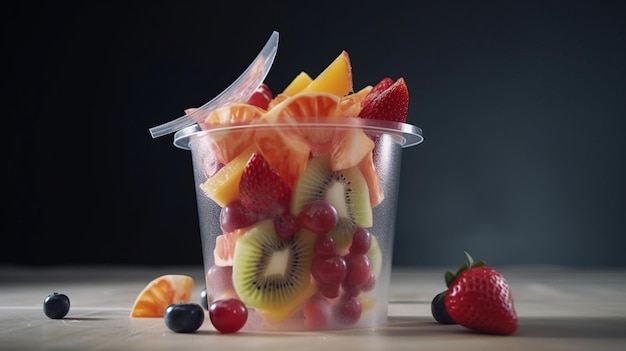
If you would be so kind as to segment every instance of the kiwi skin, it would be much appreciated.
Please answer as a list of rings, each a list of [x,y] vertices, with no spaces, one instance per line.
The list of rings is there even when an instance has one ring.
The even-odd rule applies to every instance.
[[[330,166],[330,156],[325,153],[310,160],[306,168],[299,178],[294,188],[290,211],[294,215],[300,213],[308,204],[317,200],[326,200],[336,208],[339,216],[338,225],[328,234],[334,241],[338,251],[346,250],[351,243],[353,234],[358,227],[367,228],[373,226],[373,216],[370,202],[368,185],[358,166],[353,167],[345,170],[333,171]]]
[[[313,247],[317,235],[307,231],[302,230],[287,239],[280,238],[276,232],[272,219],[261,221],[254,225],[242,236],[238,240],[235,248],[233,262],[233,284],[236,292],[240,299],[249,307],[267,310],[280,309],[287,306],[301,294],[306,291],[310,283],[310,269],[314,254]]]

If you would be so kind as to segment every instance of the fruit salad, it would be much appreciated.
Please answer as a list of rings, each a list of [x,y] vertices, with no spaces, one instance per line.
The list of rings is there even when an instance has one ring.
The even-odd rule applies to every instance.
[[[204,258],[208,305],[234,299],[242,302],[248,313],[244,329],[307,330],[352,328],[384,324],[387,317],[387,290],[389,284],[399,169],[399,152],[403,140],[392,132],[407,121],[408,92],[405,80],[387,77],[372,85],[354,89],[350,56],[343,51],[315,79],[305,72],[298,74],[280,93],[274,94],[268,85],[262,84],[249,100],[225,105],[207,115],[189,138],[194,166]]]

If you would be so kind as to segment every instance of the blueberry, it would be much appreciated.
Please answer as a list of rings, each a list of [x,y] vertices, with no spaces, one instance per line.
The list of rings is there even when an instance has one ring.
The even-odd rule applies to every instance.
[[[431,312],[436,321],[441,324],[456,324],[449,315],[446,309],[444,297],[445,297],[445,292],[442,292],[434,297],[431,303]]]
[[[55,292],[47,296],[44,300],[43,306],[44,312],[49,318],[54,319],[60,319],[66,316],[69,311],[70,307],[70,301],[68,297],[64,294]]]
[[[208,293],[206,288],[205,288],[201,291],[200,298],[200,303],[205,310],[207,310],[209,309],[208,302]]]
[[[171,330],[178,333],[190,333],[196,331],[203,324],[205,316],[205,311],[199,304],[193,303],[177,303],[168,306],[164,314],[164,321],[167,327]]]

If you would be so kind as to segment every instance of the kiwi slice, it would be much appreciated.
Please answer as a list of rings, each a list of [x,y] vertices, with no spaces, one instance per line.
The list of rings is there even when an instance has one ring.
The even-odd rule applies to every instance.
[[[336,227],[329,235],[334,241],[338,251],[346,250],[351,243],[353,234],[358,227],[366,228],[371,227],[373,223],[372,209],[370,205],[368,185],[358,166],[353,167],[345,170],[333,171],[330,166],[330,156],[326,154],[311,159],[295,185],[290,210],[293,215],[300,213],[308,204],[317,200],[325,200],[332,204],[337,210],[339,219]]]
[[[310,269],[314,254],[313,247],[316,237],[313,233],[302,230],[287,239],[279,238],[271,218],[259,222],[248,229],[238,240],[235,247],[233,261],[233,284],[239,298],[249,307],[265,310],[279,309],[288,307],[290,303],[306,290],[310,283]]]

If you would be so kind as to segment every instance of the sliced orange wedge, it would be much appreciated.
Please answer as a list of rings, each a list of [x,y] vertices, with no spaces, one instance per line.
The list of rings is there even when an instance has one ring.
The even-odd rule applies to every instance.
[[[156,278],[147,284],[137,297],[131,310],[130,317],[136,318],[143,317],[163,317],[168,306],[174,303],[182,303],[190,301],[191,296],[194,284],[193,278],[187,275],[173,274],[166,274]]]

